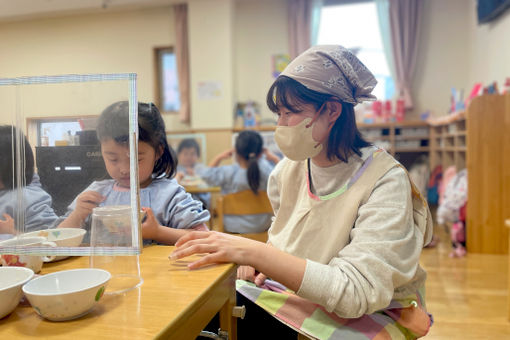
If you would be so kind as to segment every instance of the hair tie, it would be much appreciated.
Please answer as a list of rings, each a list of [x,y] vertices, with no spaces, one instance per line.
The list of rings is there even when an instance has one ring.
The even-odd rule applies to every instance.
[[[251,160],[251,158],[255,158],[256,156],[256,154],[252,152],[251,154],[250,152],[248,156]]]

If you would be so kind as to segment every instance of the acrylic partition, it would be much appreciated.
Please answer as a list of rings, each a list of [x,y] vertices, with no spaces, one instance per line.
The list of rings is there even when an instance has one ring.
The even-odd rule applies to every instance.
[[[76,255],[139,255],[142,248],[138,175],[137,145],[138,135],[136,83],[136,74],[95,74],[91,75],[72,75],[7,78],[0,79],[0,101],[2,105],[0,116],[0,176],[0,254],[21,255],[43,255],[58,259]],[[0,261],[9,262],[8,258],[1,256]]]

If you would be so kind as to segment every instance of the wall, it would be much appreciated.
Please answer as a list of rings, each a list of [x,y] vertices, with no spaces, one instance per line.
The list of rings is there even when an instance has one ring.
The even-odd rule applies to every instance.
[[[260,106],[263,120],[274,120],[274,116],[265,105],[267,92],[274,79],[272,75],[272,55],[288,53],[287,14],[285,0],[260,0],[256,1],[237,1],[236,6],[235,27],[234,31],[235,47],[235,88],[237,92],[237,99],[242,102],[249,101],[256,101]]]
[[[423,2],[423,13],[421,29],[419,52],[413,84],[415,107],[413,111],[406,115],[406,119],[419,119],[419,114],[429,109],[433,115],[440,116],[446,114],[449,108],[451,88],[453,87],[466,89],[468,82],[469,58],[467,55],[469,39],[467,34],[468,22],[468,12],[474,10],[463,0],[429,0]]]
[[[232,114],[234,103],[233,74],[233,27],[234,5],[233,0],[194,0],[189,2],[189,48],[190,55],[192,128],[212,128],[231,127],[233,120]],[[198,94],[200,83],[205,84],[210,83],[220,85],[220,94],[217,98],[205,99]]]
[[[154,80],[153,47],[166,46],[174,44],[173,10],[169,7],[132,11],[110,12],[34,20],[0,23],[0,40],[3,46],[0,67],[0,76],[5,77],[14,77],[32,75],[79,73],[101,73],[134,72],[138,74],[138,97],[140,101],[152,101],[154,97]],[[108,100],[108,92],[104,92],[104,98],[97,98],[93,101],[97,104],[96,112],[91,112],[87,114],[97,114]],[[59,105],[68,108],[74,103],[65,103],[67,96],[61,96]],[[76,113],[55,111],[53,115],[68,115]],[[46,115],[44,112],[27,115]]]
[[[510,76],[510,9],[496,20],[488,24],[478,25],[476,13],[476,0],[471,0],[468,21],[469,26],[467,32],[469,36],[469,76],[468,78],[470,86],[476,82],[481,82],[486,85],[496,80],[502,86],[506,78]]]

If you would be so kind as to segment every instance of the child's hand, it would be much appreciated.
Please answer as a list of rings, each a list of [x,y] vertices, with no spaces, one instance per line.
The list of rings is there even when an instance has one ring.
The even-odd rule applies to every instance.
[[[234,153],[235,150],[233,148],[231,149],[226,150],[219,155],[219,157],[223,160],[225,160],[231,158]]]
[[[5,213],[4,212],[3,216],[5,219],[6,220],[1,220],[0,218],[0,234],[15,234],[14,224],[14,220],[9,214]]]
[[[233,155],[235,150],[233,148],[224,151],[216,156],[210,163],[209,166],[212,167],[218,167],[221,162],[222,161],[228,159]]]
[[[186,175],[182,172],[177,172],[175,176],[175,179],[178,181],[176,182],[180,182],[184,177]]]
[[[158,231],[160,227],[160,226],[151,208],[146,207],[142,207],[142,210],[146,213],[146,217],[144,222],[142,224],[142,235],[143,239],[149,239],[156,240],[158,237]]]
[[[272,162],[276,164],[280,161],[280,158],[273,153],[269,150],[266,148],[264,148],[263,151],[265,155],[267,160]]]
[[[74,218],[79,219],[80,223],[89,215],[91,214],[93,209],[99,205],[103,200],[104,202],[105,197],[95,191],[86,191],[79,195],[77,199],[76,207],[72,214]]]

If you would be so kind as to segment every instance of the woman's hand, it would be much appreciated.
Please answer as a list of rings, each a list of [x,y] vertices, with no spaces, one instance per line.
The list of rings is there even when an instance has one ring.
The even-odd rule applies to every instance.
[[[213,231],[209,232],[195,231],[188,233],[180,238],[176,243],[176,249],[170,256],[171,259],[180,259],[195,254],[202,253],[208,254],[187,266],[191,269],[196,269],[210,264],[219,263],[231,262],[243,265],[250,265],[254,259],[265,245],[264,243],[228,234]]]
[[[237,279],[245,280],[247,281],[254,282],[257,286],[261,286],[265,281],[267,277],[262,273],[260,273],[256,272],[255,268],[254,268],[250,266],[239,266],[237,272]]]
[[[265,155],[267,160],[273,162],[275,164],[277,164],[280,160],[281,159],[269,150],[266,148],[264,148],[263,151]]]

